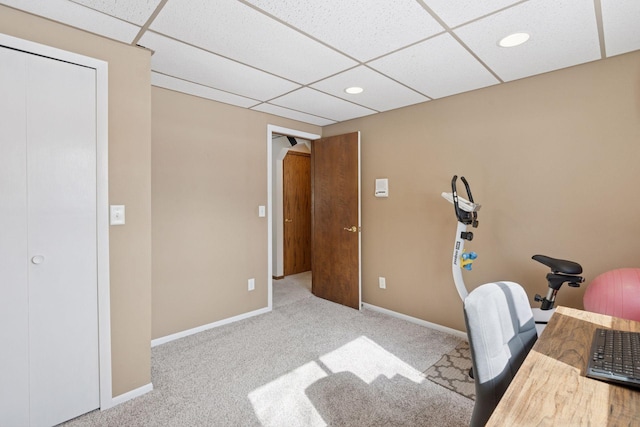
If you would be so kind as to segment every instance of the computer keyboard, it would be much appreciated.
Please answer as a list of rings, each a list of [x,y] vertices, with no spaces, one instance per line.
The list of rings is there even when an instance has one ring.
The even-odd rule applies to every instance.
[[[640,388],[640,332],[632,332],[597,328],[592,339],[591,352],[586,374],[587,377],[632,387]]]

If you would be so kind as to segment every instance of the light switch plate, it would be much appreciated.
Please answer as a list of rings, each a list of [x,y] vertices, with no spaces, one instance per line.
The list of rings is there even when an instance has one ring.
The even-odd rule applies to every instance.
[[[258,211],[259,217],[265,217],[266,215],[266,210],[264,205],[260,205]]]
[[[125,225],[125,205],[110,205],[110,225]]]

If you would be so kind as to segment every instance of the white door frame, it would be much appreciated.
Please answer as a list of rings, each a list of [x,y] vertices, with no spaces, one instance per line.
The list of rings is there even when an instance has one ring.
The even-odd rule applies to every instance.
[[[95,69],[96,73],[96,137],[97,145],[96,149],[97,183],[96,193],[97,201],[97,276],[98,298],[99,374],[100,382],[100,408],[104,410],[113,406],[111,367],[110,294],[109,259],[108,187],[108,64],[104,61],[6,35],[0,33],[0,45],[10,48],[51,58]]]
[[[312,141],[321,138],[321,135],[268,124],[267,127],[267,188],[268,186],[267,207],[268,239],[267,238],[268,252],[268,275],[267,279],[268,287],[268,310],[272,310],[273,296],[273,210],[273,200],[274,196],[273,191],[273,134],[277,134],[301,138]]]

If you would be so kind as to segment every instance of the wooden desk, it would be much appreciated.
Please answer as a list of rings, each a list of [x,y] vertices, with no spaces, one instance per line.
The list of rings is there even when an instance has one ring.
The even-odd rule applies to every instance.
[[[586,425],[595,426],[640,425],[640,391],[613,385],[585,377],[591,341],[595,328],[600,327],[634,331],[640,331],[640,322],[630,321],[599,314],[562,307],[558,307],[547,326],[525,360],[486,426],[579,426]]]

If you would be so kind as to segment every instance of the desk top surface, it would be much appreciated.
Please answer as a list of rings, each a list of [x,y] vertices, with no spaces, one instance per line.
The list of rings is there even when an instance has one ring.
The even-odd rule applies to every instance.
[[[599,327],[633,331],[640,331],[640,323],[599,314],[559,306],[547,326],[525,360],[486,426],[512,426],[516,425],[561,426],[591,425],[595,426],[640,425],[640,391],[591,379],[585,376],[594,330]]]

